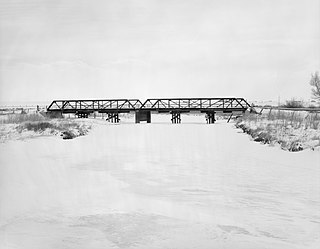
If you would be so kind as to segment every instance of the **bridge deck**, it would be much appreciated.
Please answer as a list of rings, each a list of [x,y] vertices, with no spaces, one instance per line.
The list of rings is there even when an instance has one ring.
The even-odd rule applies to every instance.
[[[226,112],[241,111],[243,112],[251,106],[242,98],[167,98],[165,99],[148,99],[143,103],[137,99],[117,99],[95,100],[54,100],[47,109],[48,112],[74,113],[83,112],[89,113],[97,111],[104,113],[114,112],[123,113],[133,111],[147,111],[170,112],[174,111],[181,112],[198,111],[202,112],[217,111]]]

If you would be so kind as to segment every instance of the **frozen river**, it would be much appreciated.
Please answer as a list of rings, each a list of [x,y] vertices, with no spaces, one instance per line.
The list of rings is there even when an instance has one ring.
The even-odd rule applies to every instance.
[[[212,125],[201,123],[203,118],[178,125],[157,122],[150,124],[110,124],[94,121],[94,129],[86,136],[70,140],[64,140],[54,137],[44,137],[20,141],[11,141],[0,145],[0,248],[39,249],[75,248],[80,249],[137,248],[150,249],[157,248],[161,249],[268,248],[320,248],[320,153],[311,151],[291,153],[250,141],[249,137],[224,120]]]

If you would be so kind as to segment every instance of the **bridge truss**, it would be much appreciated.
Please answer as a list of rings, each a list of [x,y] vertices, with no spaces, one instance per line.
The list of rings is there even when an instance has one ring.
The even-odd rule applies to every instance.
[[[229,113],[239,112],[244,113],[250,106],[245,99],[241,98],[166,98],[164,99],[148,99],[143,103],[137,99],[116,99],[94,100],[54,100],[46,110],[50,113],[54,112],[63,113],[74,113],[79,117],[86,118],[91,112],[108,113],[108,120],[114,122],[119,122],[119,113],[135,112],[136,116],[136,122],[144,121],[151,122],[151,112],[170,112],[172,115],[172,123],[180,123],[181,119],[180,114],[184,112],[191,112],[195,111],[205,113],[207,114],[207,123],[214,123],[215,120],[214,115],[216,112]]]
[[[137,109],[141,108],[142,104],[139,99],[110,99],[108,100],[55,100],[51,103],[47,109],[47,111],[52,112],[56,112],[56,111],[64,113],[79,113],[77,112],[91,113],[97,111],[102,113],[115,112],[123,112],[121,113],[133,111]]]
[[[175,110],[188,111],[206,111],[210,110],[215,111],[235,111],[239,110],[240,111],[246,110],[250,105],[242,98],[174,98],[166,99],[148,99],[142,104],[141,109],[154,111],[165,111],[163,112]]]

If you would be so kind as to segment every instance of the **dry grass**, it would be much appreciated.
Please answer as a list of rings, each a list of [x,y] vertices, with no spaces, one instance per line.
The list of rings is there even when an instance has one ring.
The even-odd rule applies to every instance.
[[[38,121],[34,121],[32,122],[27,122],[23,123],[22,128],[24,128],[28,130],[32,130],[36,132],[37,131],[44,131],[46,129],[51,128],[51,129],[56,127],[51,123],[49,122]]]
[[[259,115],[249,113],[244,115],[244,116],[237,120],[237,123],[244,121],[257,124],[264,122],[270,124],[271,124],[277,128],[287,127],[289,126],[296,129],[301,128],[309,129],[313,129],[317,130],[320,129],[320,113],[309,113],[304,115],[300,112],[296,111],[292,111],[270,110],[267,114]]]
[[[32,131],[38,134],[53,134],[57,135],[60,134],[65,139],[73,138],[79,136],[86,135],[91,126],[81,123],[80,123],[75,120],[65,119],[62,118],[58,119],[52,119],[44,116],[40,114],[12,114],[4,117],[0,120],[0,124],[4,126],[10,125],[8,126],[14,125],[16,131],[21,134],[25,131]],[[6,132],[4,128],[4,136]]]
[[[21,131],[25,129],[30,131],[39,132],[49,129],[61,132],[64,132],[73,130],[82,131],[83,127],[84,126],[74,121],[66,120],[59,120],[58,122],[56,121],[30,121],[24,122],[19,125],[17,129]]]
[[[307,148],[313,148],[320,145],[320,114],[294,111],[274,110],[270,110],[270,111],[261,115],[253,114],[247,114],[237,120],[236,126],[242,129],[246,133],[247,133],[253,137],[254,141],[272,144],[277,143],[281,145],[281,148],[291,151],[298,151]]]
[[[45,117],[40,114],[10,114],[5,116],[0,120],[0,124],[18,124],[29,121],[32,122],[48,120],[49,119]]]

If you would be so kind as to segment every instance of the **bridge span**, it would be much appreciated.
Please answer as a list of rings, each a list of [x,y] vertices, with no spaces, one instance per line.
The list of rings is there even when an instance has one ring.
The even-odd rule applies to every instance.
[[[250,106],[244,98],[233,98],[174,98],[148,99],[143,103],[138,99],[112,99],[90,100],[54,100],[47,109],[47,113],[74,113],[80,118],[87,118],[90,114],[95,112],[102,113],[106,113],[108,118],[105,120],[117,123],[120,121],[119,116],[120,113],[125,113],[134,112],[136,124],[142,121],[146,121],[147,123],[151,123],[151,113],[171,113],[172,117],[171,119],[172,123],[181,123],[181,113],[195,112],[206,113],[206,117],[207,123],[215,123],[215,114],[224,113],[230,113],[230,117],[234,114],[238,115],[244,113]]]

